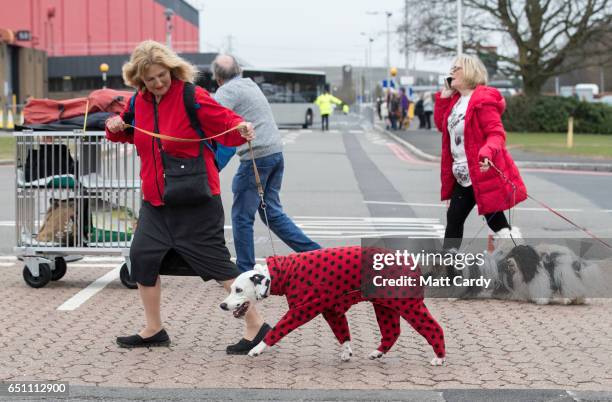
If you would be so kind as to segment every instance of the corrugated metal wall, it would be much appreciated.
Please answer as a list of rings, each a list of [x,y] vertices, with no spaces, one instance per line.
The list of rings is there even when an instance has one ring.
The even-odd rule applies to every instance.
[[[149,39],[165,42],[165,7],[176,3],[173,21],[173,48],[180,52],[197,52],[199,48],[199,29],[197,25],[197,11],[181,0],[25,0],[15,1],[3,0],[0,15],[0,27],[14,30],[31,30],[34,40],[30,42],[17,42],[18,45],[46,50],[49,56],[95,55],[102,54],[128,54],[140,40]]]

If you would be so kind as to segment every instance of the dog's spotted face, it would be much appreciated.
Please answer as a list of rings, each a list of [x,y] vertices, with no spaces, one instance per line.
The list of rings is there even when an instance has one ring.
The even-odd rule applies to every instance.
[[[245,272],[238,276],[231,285],[231,290],[229,296],[221,303],[220,308],[227,311],[232,311],[235,318],[243,318],[247,311],[250,305],[268,296],[271,281],[267,269],[258,264],[251,271]]]

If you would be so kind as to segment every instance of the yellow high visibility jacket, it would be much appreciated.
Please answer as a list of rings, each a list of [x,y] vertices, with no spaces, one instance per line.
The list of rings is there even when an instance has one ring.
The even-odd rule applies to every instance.
[[[324,93],[317,98],[314,103],[319,107],[321,115],[327,115],[331,114],[332,110],[332,103],[339,105],[343,103],[341,100],[328,93]]]

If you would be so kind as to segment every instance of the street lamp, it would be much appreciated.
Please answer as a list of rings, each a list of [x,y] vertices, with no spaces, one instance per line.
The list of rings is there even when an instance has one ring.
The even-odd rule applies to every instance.
[[[166,8],[164,12],[164,14],[166,18],[166,43],[169,48],[172,48],[172,28],[173,30],[172,22],[172,18],[174,14],[174,10],[170,8]]]
[[[456,0],[457,2],[457,52],[458,56],[462,55],[463,51],[462,30],[462,0]]]
[[[106,63],[101,63],[99,67],[100,72],[102,73],[103,89],[106,89],[107,73],[109,69],[109,65]]]
[[[368,38],[368,47],[366,50],[366,73],[363,75],[366,77],[365,82],[366,82],[367,100],[371,102],[372,98],[371,92],[372,88],[372,44],[375,39],[371,36],[367,35],[364,31],[359,34]]]
[[[386,74],[387,80],[387,84],[390,88],[391,83],[390,72],[391,68],[390,59],[390,19],[393,13],[389,11],[385,11],[386,19],[386,25],[387,47],[387,53],[386,58],[387,70]],[[376,11],[371,11],[366,13],[369,15],[379,15],[380,13]]]

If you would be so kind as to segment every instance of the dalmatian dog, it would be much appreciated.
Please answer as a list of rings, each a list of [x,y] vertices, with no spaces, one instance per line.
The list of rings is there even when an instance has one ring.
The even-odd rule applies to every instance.
[[[364,248],[357,246],[346,247],[330,248],[267,258],[266,265],[256,265],[254,270],[243,273],[236,278],[231,287],[231,294],[219,305],[223,310],[232,311],[236,318],[243,318],[250,305],[260,301],[271,295],[285,296],[288,302],[289,309],[264,339],[249,352],[249,356],[257,356],[278,342],[292,331],[308,322],[318,315],[323,315],[342,348],[340,356],[342,361],[348,361],[352,355],[349,327],[345,313],[352,305],[366,300],[373,304],[376,317],[382,336],[379,346],[369,355],[369,359],[378,359],[388,352],[400,335],[400,318],[404,319],[432,346],[435,356],[431,362],[432,365],[444,365],[446,356],[443,330],[430,313],[424,303],[422,296],[416,297],[364,297],[361,290],[362,278],[362,257],[369,252]]]

